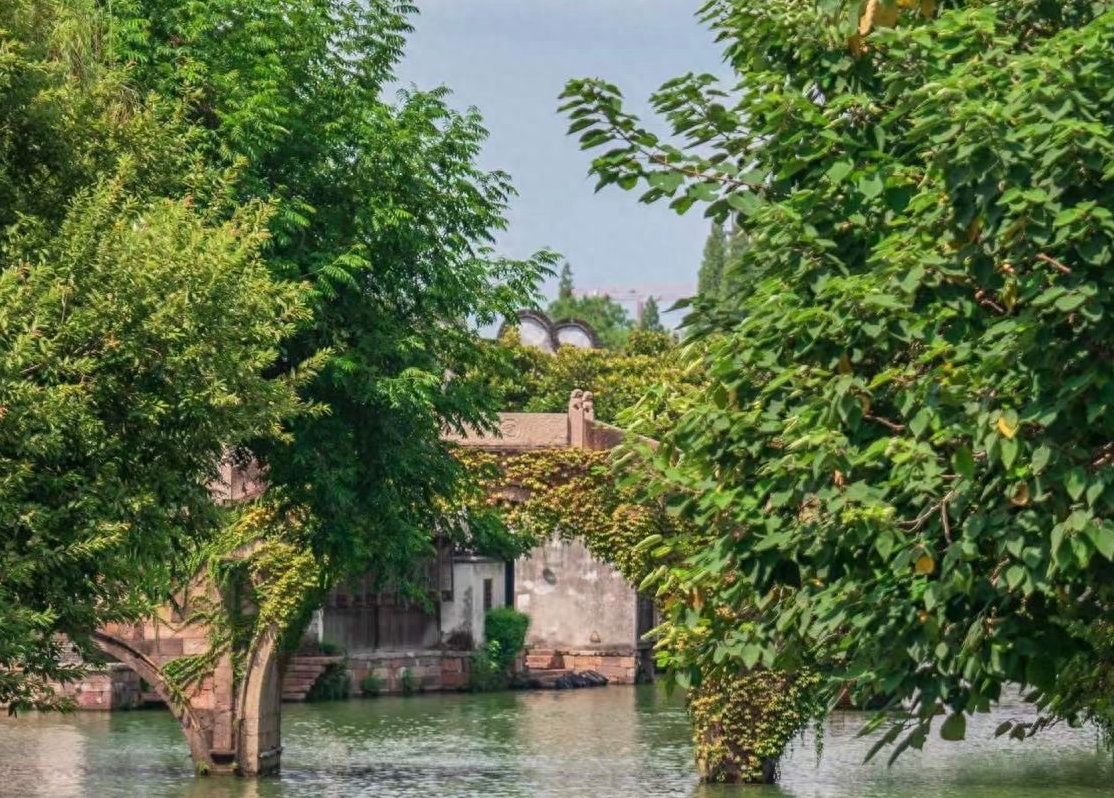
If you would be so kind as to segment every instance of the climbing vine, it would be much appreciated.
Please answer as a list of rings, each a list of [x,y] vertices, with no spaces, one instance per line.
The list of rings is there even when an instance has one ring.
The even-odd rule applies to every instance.
[[[740,783],[771,783],[776,780],[777,762],[787,746],[812,719],[821,715],[825,708],[816,698],[819,679],[815,674],[804,673],[791,676],[779,672],[759,669],[747,673],[709,678],[693,691],[689,701],[689,708],[693,723],[696,761],[702,777],[708,781]]]
[[[209,646],[205,652],[167,662],[162,669],[174,697],[179,700],[203,679],[213,673],[223,655],[230,654],[235,682],[242,683],[251,653],[267,634],[278,633],[280,651],[295,647],[310,613],[327,587],[327,562],[318,560],[304,541],[308,516],[296,510],[280,509],[277,493],[265,498],[227,509],[228,521],[223,530],[196,558],[193,585],[202,588],[200,595],[189,595],[185,624],[203,624],[209,629]]]
[[[638,583],[651,571],[652,555],[640,543],[667,523],[662,511],[637,502],[633,493],[620,487],[615,480],[609,452],[578,449],[546,449],[510,454],[461,449],[459,456],[479,476],[484,489],[479,500],[484,508],[497,510],[505,523],[532,546],[556,533],[566,540],[580,539],[595,558],[611,563],[630,581]]]
[[[787,744],[826,709],[818,693],[819,679],[805,670],[791,675],[767,669],[755,660],[742,670],[731,661],[718,668],[707,662],[701,667],[690,653],[702,649],[712,631],[701,611],[713,601],[711,616],[724,625],[746,626],[746,613],[695,588],[682,575],[690,555],[711,543],[708,534],[679,520],[664,504],[646,498],[621,462],[638,462],[629,452],[615,459],[612,452],[577,449],[549,449],[515,453],[461,450],[458,455],[479,478],[484,508],[500,512],[506,524],[533,545],[553,535],[580,540],[595,558],[609,563],[644,592],[653,588],[654,599],[668,619],[654,630],[659,663],[669,667],[671,683],[688,689],[698,767],[706,780],[753,783],[772,781],[777,761]],[[728,574],[724,580],[744,586],[737,574]]]

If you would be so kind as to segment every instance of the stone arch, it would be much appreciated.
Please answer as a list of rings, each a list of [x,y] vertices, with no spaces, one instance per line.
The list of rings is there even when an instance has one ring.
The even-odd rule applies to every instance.
[[[91,636],[92,641],[101,651],[123,663],[133,670],[151,686],[177,719],[186,737],[195,767],[199,770],[211,770],[213,766],[210,742],[197,714],[189,703],[169,683],[159,667],[152,659],[125,641],[102,631],[94,631]]]

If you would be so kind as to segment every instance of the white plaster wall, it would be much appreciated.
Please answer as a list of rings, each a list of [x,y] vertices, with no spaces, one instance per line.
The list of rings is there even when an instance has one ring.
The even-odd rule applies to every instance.
[[[447,640],[454,632],[462,630],[470,633],[477,647],[484,641],[483,580],[492,579],[492,608],[505,606],[505,565],[504,561],[485,558],[469,557],[453,559],[453,600],[441,603],[441,627],[443,640]]]
[[[631,650],[636,646],[637,603],[636,591],[611,565],[595,560],[580,541],[562,541],[556,536],[515,562],[515,607],[531,617],[526,645],[538,648],[562,650],[595,650],[606,651]]]

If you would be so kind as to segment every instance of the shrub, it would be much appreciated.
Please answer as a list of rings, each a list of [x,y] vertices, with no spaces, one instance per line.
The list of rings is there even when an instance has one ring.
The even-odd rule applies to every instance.
[[[369,673],[361,679],[359,687],[363,696],[368,697],[376,697],[383,691],[384,680],[372,673]]]
[[[407,668],[402,671],[400,675],[400,685],[403,696],[411,696],[420,691],[420,686],[416,678],[411,670]]]
[[[342,700],[349,697],[351,690],[351,675],[345,663],[339,662],[328,665],[311,688],[306,698],[307,701],[319,701]]]
[[[485,618],[485,636],[488,642],[487,652],[491,660],[492,665],[499,674],[505,674],[510,668],[518,652],[523,648],[529,623],[529,616],[510,607],[503,607],[487,611]]]
[[[323,641],[318,645],[323,655],[330,656],[342,656],[347,653],[345,647],[338,643],[330,641]]]
[[[490,640],[484,647],[472,653],[470,660],[469,678],[466,689],[471,692],[484,692],[503,688],[506,684],[506,673],[496,665],[501,649],[500,643]]]

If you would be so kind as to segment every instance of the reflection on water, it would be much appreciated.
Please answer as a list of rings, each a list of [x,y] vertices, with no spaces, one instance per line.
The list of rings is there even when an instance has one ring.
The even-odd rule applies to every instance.
[[[740,795],[737,788],[699,787],[693,774],[687,720],[681,700],[668,698],[650,686],[566,692],[423,696],[411,699],[387,698],[284,708],[284,764],[282,777],[254,782],[231,779],[194,779],[182,736],[168,713],[156,711],[68,716],[34,716],[0,720],[0,796],[67,798],[362,798],[436,796],[467,798],[578,796],[682,796],[686,798],[721,798]],[[1092,732],[1058,728],[1025,743],[992,739],[992,731],[1005,717],[1025,717],[1027,708],[1013,705],[970,722],[965,745],[930,741],[925,751],[905,756],[891,769],[882,760],[863,767],[861,761],[871,742],[854,738],[863,716],[838,714],[825,728],[821,759],[811,733],[798,743],[784,763],[780,787],[745,790],[746,798],[907,798],[1076,798],[1110,795],[1114,771]]]

